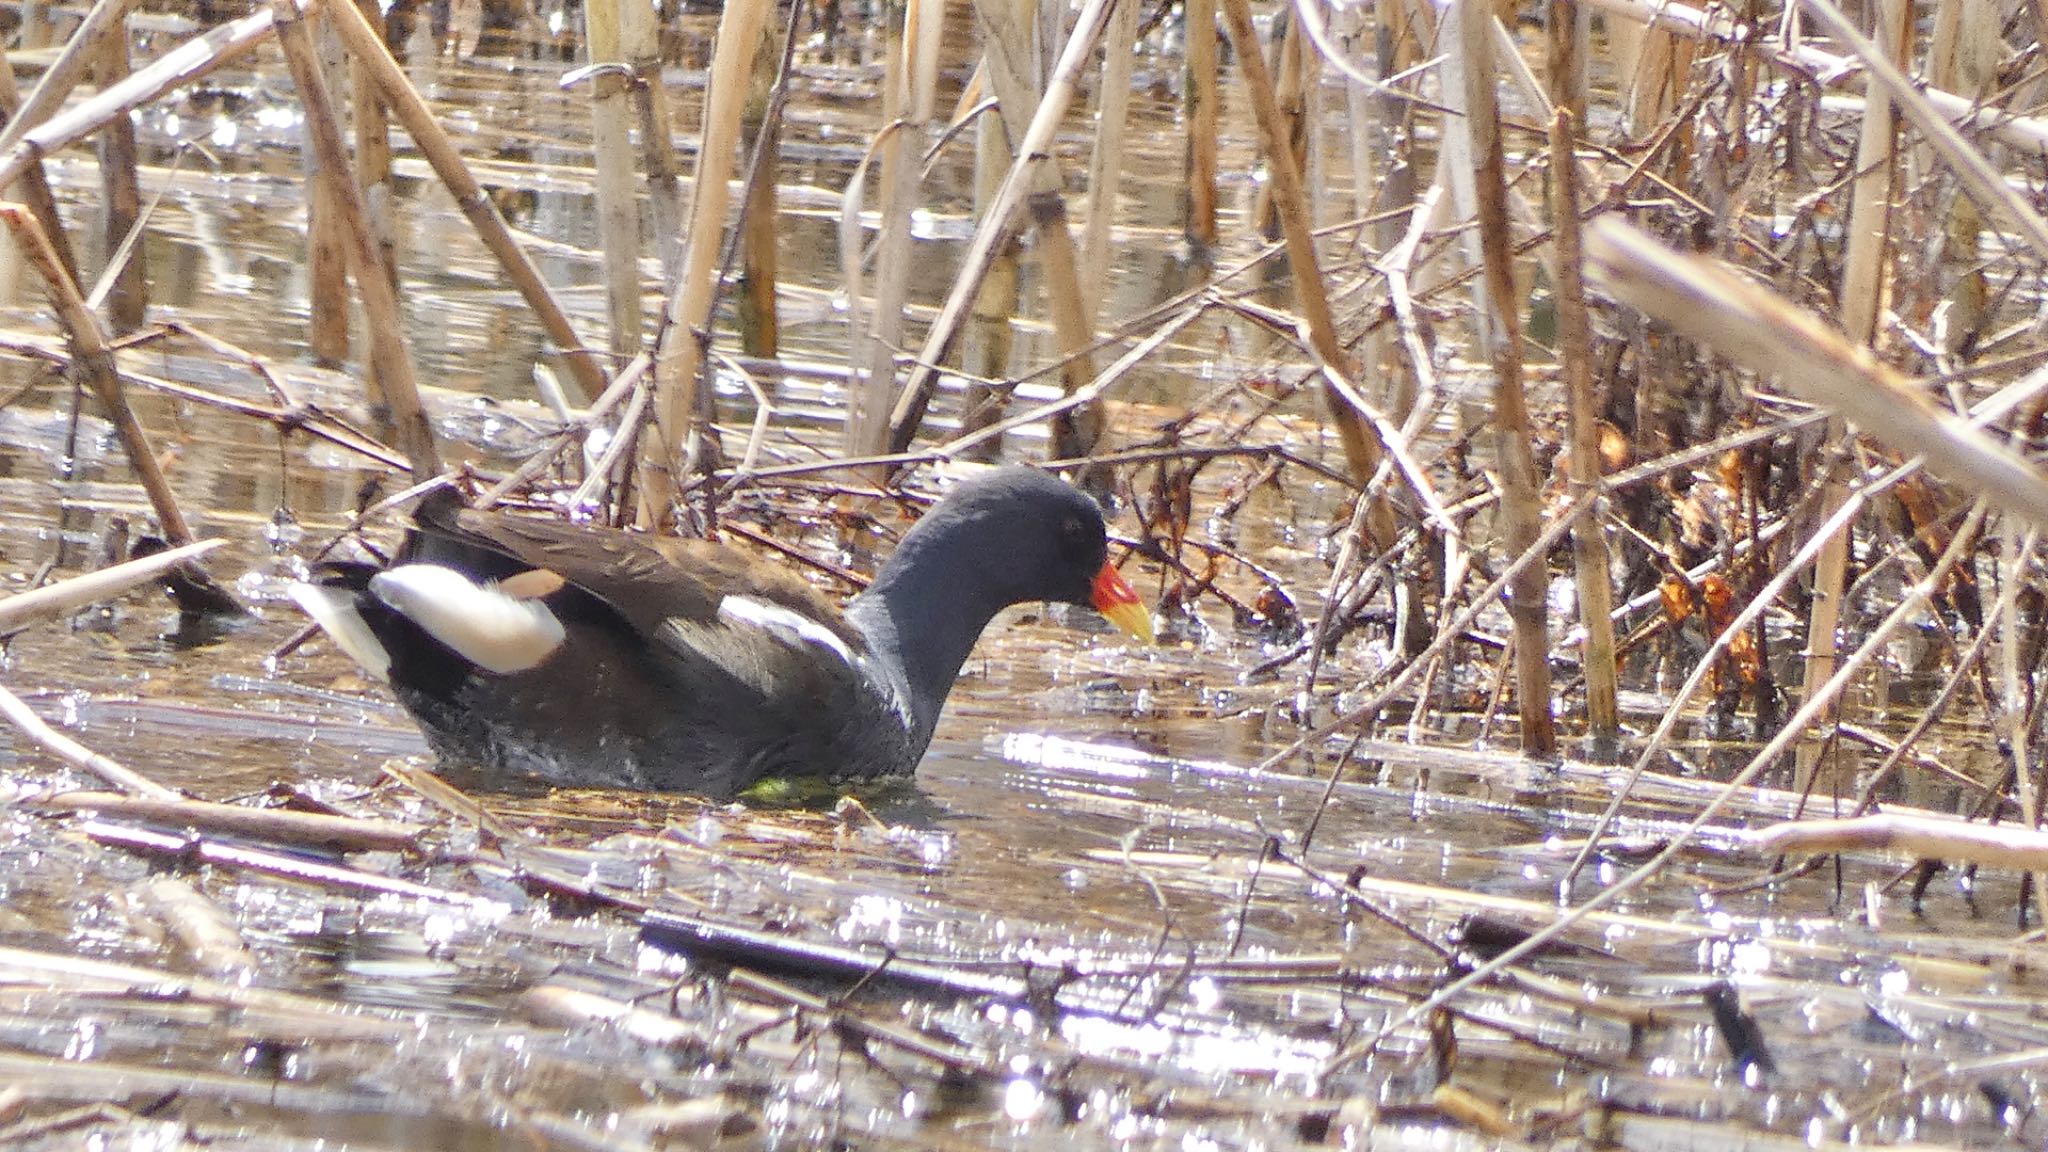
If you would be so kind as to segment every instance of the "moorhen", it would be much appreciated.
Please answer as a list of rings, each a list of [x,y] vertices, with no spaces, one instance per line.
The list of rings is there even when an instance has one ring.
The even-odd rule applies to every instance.
[[[343,650],[390,685],[440,757],[455,764],[567,786],[683,791],[723,798],[771,776],[861,779],[911,772],[924,753],[957,673],[989,620],[1005,606],[1034,600],[1089,604],[1139,640],[1151,641],[1151,616],[1108,559],[1104,522],[1093,499],[1048,474],[1014,465],[960,483],[910,530],[869,587],[840,612],[802,579],[720,545],[471,510],[447,488],[425,498],[396,560],[387,568],[339,564],[292,596]]]

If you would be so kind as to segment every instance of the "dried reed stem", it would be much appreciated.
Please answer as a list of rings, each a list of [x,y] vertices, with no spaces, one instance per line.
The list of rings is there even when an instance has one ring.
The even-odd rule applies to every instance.
[[[640,522],[648,526],[668,524],[675,492],[674,453],[687,447],[699,402],[698,392],[703,350],[717,290],[716,276],[739,130],[758,43],[771,5],[764,0],[729,0],[721,14],[708,90],[683,269],[666,307],[656,357],[655,422],[639,454]]]
[[[1920,813],[1900,813],[1852,818],[1779,823],[1756,833],[1749,847],[1758,854],[1768,856],[1797,853],[1887,852],[1914,860],[1931,859],[2026,871],[2048,871],[2048,832],[2005,825],[1985,825]]]
[[[1223,17],[1242,70],[1260,130],[1299,307],[1314,354],[1350,379],[1357,376],[1355,365],[1337,335],[1314,245],[1312,221],[1289,137],[1246,0],[1222,0]],[[1382,453],[1360,416],[1339,398],[1326,394],[1328,411],[1343,446],[1349,468],[1357,483],[1367,483],[1379,467]],[[1374,514],[1371,526],[1374,542],[1381,548],[1392,546],[1394,521],[1390,510]]]
[[[1970,539],[1985,513],[1986,503],[1980,500],[1970,513],[1964,531],[1958,533],[1924,579],[1913,584],[1897,606],[1814,697],[1807,699],[1775,736],[1704,805],[1654,857],[1528,937],[1447,984],[1382,1028],[1374,1038],[1352,1045],[1331,1058],[1326,1071],[1334,1070],[1367,1055],[1398,1029],[1408,1027],[1475,986],[1540,949],[1588,917],[1644,886],[1690,848],[1695,838],[1740,795],[1748,791],[1754,778],[1786,751],[1853,677],[1880,654],[1893,635],[1926,609],[1933,588],[1963,557],[1962,543]]]
[[[1556,299],[1559,360],[1563,371],[1569,418],[1570,453],[1569,488],[1575,497],[1585,499],[1586,509],[1572,530],[1579,620],[1584,633],[1582,667],[1586,681],[1588,730],[1597,742],[1611,741],[1619,735],[1618,691],[1609,550],[1602,532],[1598,501],[1591,499],[1602,471],[1592,377],[1592,325],[1584,294],[1575,150],[1575,121],[1561,101],[1551,125],[1550,168],[1557,270]],[[1551,8],[1553,22],[1573,6],[1566,0]],[[1570,74],[1553,54],[1553,78]]]
[[[348,360],[351,319],[347,276],[349,260],[346,209],[341,201],[343,184],[355,182],[352,168],[346,181],[330,179],[322,172],[322,158],[314,133],[305,133],[300,139],[307,205],[309,299],[317,303],[308,309],[308,347],[316,362],[327,367],[340,367]],[[319,50],[319,64],[332,92],[345,95],[349,90],[335,83],[343,77],[337,43],[322,26],[333,23],[329,18],[311,17],[312,24],[321,31],[313,38]],[[371,393],[379,392],[373,379]]]
[[[0,220],[11,231],[20,250],[43,278],[52,304],[66,332],[74,365],[114,425],[137,481],[149,499],[167,540],[174,544],[188,544],[194,539],[147,435],[125,397],[113,353],[98,322],[75,283],[61,265],[45,233],[28,210],[17,204],[0,203]]]
[[[1013,320],[1019,308],[1020,241],[1014,237],[997,248],[974,301],[961,362],[969,383],[964,396],[961,431],[972,435],[1001,421],[1010,396],[1009,389],[988,382],[1005,380],[1009,376],[1013,342]],[[975,211],[984,216],[996,198],[1002,177],[1013,157],[1008,131],[1000,114],[977,116],[974,165]],[[990,460],[1000,456],[1003,438],[998,433],[976,441],[965,453],[972,458]],[[995,66],[985,49],[982,66],[983,74]]]
[[[938,366],[944,363],[996,251],[1011,237],[1016,212],[1029,195],[1036,196],[1044,179],[1039,170],[1048,165],[1053,138],[1074,96],[1077,79],[1101,33],[1110,8],[1110,0],[1086,0],[1043,95],[1023,132],[1011,127],[1017,155],[992,204],[983,215],[946,300],[929,331],[890,416],[890,443],[892,452],[902,452],[914,436],[935,386]],[[1056,239],[1050,227],[1040,229],[1041,240]],[[985,7],[981,15],[988,22],[991,9]]]
[[[639,212],[631,136],[632,107],[629,99],[633,76],[625,62],[620,30],[622,5],[648,0],[585,0],[585,40],[591,96],[592,140],[599,242],[603,258],[609,349],[620,360],[639,351],[642,343],[642,306],[638,261],[640,253]]]
[[[905,344],[905,311],[911,267],[912,213],[915,206],[918,163],[927,124],[912,114],[912,21],[920,18],[912,4],[887,6],[881,48],[884,59],[881,117],[886,132],[875,147],[879,157],[879,227],[874,249],[874,298],[865,333],[856,333],[850,344],[851,383],[843,443],[848,455],[872,455],[884,451],[889,439],[889,412],[896,380],[896,354]]]
[[[1492,10],[1483,0],[1457,0],[1458,26],[1464,43],[1467,89],[1467,123],[1477,167],[1475,178],[1476,203],[1487,287],[1501,335],[1495,350],[1494,427],[1507,552],[1517,556],[1533,546],[1542,530],[1542,511],[1532,455],[1533,435],[1522,381],[1523,345],[1515,288],[1505,172],[1492,65]],[[1507,608],[1514,630],[1522,750],[1528,755],[1545,758],[1555,755],[1556,739],[1551,709],[1547,627],[1548,566],[1538,563],[1526,565],[1508,593]]]
[[[2000,216],[2024,239],[2037,256],[2048,260],[2048,225],[2004,178],[1979,149],[1971,145],[1874,42],[1862,36],[1848,19],[1828,0],[1801,0],[1815,22],[1850,49],[1865,64],[1872,84],[1882,88],[1907,118],[1958,176],[1965,192],[1989,214]]]
[[[638,117],[651,211],[651,221],[663,273],[662,284],[670,284],[680,269],[686,204],[682,186],[682,163],[673,139],[674,116],[663,75],[657,5],[649,0],[624,0],[619,10],[619,36],[631,75],[632,101]]]
[[[43,163],[39,157],[28,164],[13,188],[36,219],[51,243],[59,264],[76,283],[79,278],[76,260],[61,222]],[[19,115],[20,97],[12,65],[0,58],[0,103],[0,114],[13,122]]]
[[[410,358],[403,342],[403,319],[389,274],[367,221],[367,210],[348,163],[347,150],[310,34],[293,0],[274,0],[272,7],[278,38],[304,106],[307,128],[317,147],[322,175],[340,192],[339,202],[347,219],[353,277],[365,311],[370,365],[396,431],[397,447],[407,455],[414,478],[423,482],[439,473],[440,465],[432,430],[419,396]],[[336,4],[334,11],[353,13],[353,4]]]
[[[1863,347],[1851,345],[1832,326],[1705,259],[1675,252],[1614,217],[1601,217],[1590,226],[1586,240],[1590,273],[1610,294],[1754,372],[1777,379],[1808,401],[1835,409],[1902,455],[1923,455],[1934,472],[1984,493],[2006,512],[2036,525],[2048,522],[2048,482],[2032,465],[1961,418],[1938,411],[1903,377]]]
[[[1886,293],[1885,258],[1890,239],[1895,163],[1893,106],[1877,81],[1867,81],[1840,294],[1842,325],[1850,342],[1875,346],[1876,322]],[[1850,550],[1847,526],[1828,540],[1815,567],[1812,604],[1809,616],[1803,692],[1809,698],[1833,673]],[[1881,41],[1894,60],[1905,62],[1911,35],[1911,6],[1900,0],[1879,0]],[[1794,785],[1803,790],[1811,785],[1825,736],[1799,745]],[[1823,463],[1831,472],[1820,496],[1819,514],[1831,514],[1847,495],[1840,468]],[[1830,446],[1842,444],[1847,428],[1837,416],[1829,421],[1823,442]]]
[[[1134,51],[1140,6],[1133,0],[1120,0],[1105,33],[1102,74],[1097,93],[1096,130],[1088,178],[1088,212],[1082,229],[1080,287],[1086,298],[1091,327],[1106,299],[1110,274],[1110,237],[1116,214],[1118,189],[1124,162],[1124,143],[1135,60]]]
[[[155,579],[222,546],[227,541],[216,539],[186,544],[0,599],[0,633],[11,633],[40,619],[67,613],[114,597]]]
[[[96,140],[104,209],[102,233],[108,258],[121,260],[106,297],[110,327],[116,335],[139,330],[146,318],[148,287],[144,245],[136,244],[123,251],[124,242],[140,220],[142,215],[134,124],[131,115],[115,116]],[[96,80],[102,88],[118,83],[130,73],[128,37],[124,20],[111,29],[95,67]]]
[[[105,59],[106,43],[117,35],[125,37],[125,17],[132,0],[97,0],[53,62],[45,70],[17,112],[0,131],[0,152],[5,152],[25,139],[29,131],[51,118],[97,63]]]
[[[1216,0],[1186,0],[1184,7],[1186,30],[1186,87],[1185,91],[1187,200],[1183,231],[1199,252],[1213,247],[1217,238],[1217,196],[1220,63],[1216,22]]]
[[[356,181],[363,190],[370,223],[387,269],[396,270],[397,263],[391,228],[392,160],[389,105],[380,93],[375,65],[351,50],[348,56],[348,72],[352,102]],[[354,9],[369,25],[378,42],[384,43],[388,34],[385,19],[377,0],[355,0]],[[329,15],[326,32],[338,38],[347,51],[347,29],[355,23],[345,15]]]
[[[382,35],[354,5],[335,5],[330,21],[385,103],[454,199],[522,298],[534,311],[547,338],[566,354],[566,363],[588,401],[604,394],[607,382],[602,364],[585,344],[484,189],[471,172],[431,110],[391,54]]]
[[[15,725],[32,742],[71,766],[91,774],[124,791],[161,800],[180,800],[179,793],[160,785],[109,758],[94,752],[53,728],[33,712],[26,703],[4,686],[0,686],[0,715]]]
[[[780,174],[779,129],[773,116],[780,58],[772,37],[762,37],[743,123],[744,134],[755,142],[755,170],[749,174],[744,229],[740,240],[741,291],[736,302],[741,348],[746,355],[767,358],[779,355],[779,320],[777,303],[779,226],[777,188]],[[792,22],[799,17],[793,9]]]

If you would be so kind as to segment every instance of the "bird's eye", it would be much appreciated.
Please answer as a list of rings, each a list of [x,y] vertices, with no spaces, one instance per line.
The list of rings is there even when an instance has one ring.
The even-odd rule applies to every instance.
[[[1087,544],[1088,540],[1087,527],[1079,517],[1069,516],[1062,521],[1060,532],[1063,544],[1070,546]]]

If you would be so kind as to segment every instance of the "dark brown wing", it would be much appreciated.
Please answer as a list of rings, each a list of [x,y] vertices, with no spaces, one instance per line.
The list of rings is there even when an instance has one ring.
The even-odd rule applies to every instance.
[[[547,569],[609,606],[641,634],[651,636],[672,619],[707,625],[719,622],[719,604],[728,596],[748,597],[794,611],[831,630],[857,652],[865,645],[836,606],[793,573],[761,562],[737,550],[707,541],[665,538],[549,519],[479,511],[439,502],[422,505],[419,515],[421,529],[516,561],[519,567]]]

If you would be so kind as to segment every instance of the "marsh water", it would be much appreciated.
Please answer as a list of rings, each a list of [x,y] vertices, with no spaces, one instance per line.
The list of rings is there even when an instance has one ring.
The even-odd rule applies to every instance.
[[[28,1146],[55,1146],[95,1123],[158,1147],[1048,1146],[1213,1148],[1530,1141],[1704,1146],[1728,1138],[1781,1143],[2041,1140],[2029,1062],[1990,1063],[2043,1040],[2037,1015],[2012,1003],[2039,982],[2012,937],[2016,881],[1995,874],[1934,884],[1916,913],[1882,857],[1755,892],[1740,886],[1768,866],[1722,835],[1548,961],[1545,982],[1489,986],[1459,1006],[1455,1059],[1411,1029],[1356,1050],[1429,992],[1476,913],[1535,928],[1558,902],[1613,878],[1709,791],[1723,751],[1704,739],[1627,816],[1616,848],[1570,887],[1563,875],[1617,770],[1583,761],[1531,767],[1472,710],[1404,749],[1355,748],[1325,806],[1342,742],[1262,771],[1261,762],[1349,703],[1387,654],[1364,634],[1335,654],[1305,701],[1298,668],[1249,675],[1288,646],[1206,600],[1151,650],[1054,611],[1016,610],[996,625],[968,667],[917,780],[833,815],[605,795],[483,797],[511,838],[501,853],[382,771],[391,759],[425,765],[420,740],[387,695],[323,642],[276,654],[304,625],[283,594],[385,474],[343,451],[193,402],[139,392],[136,400],[199,534],[231,542],[208,566],[253,608],[249,621],[193,635],[153,592],[12,637],[4,681],[75,738],[164,784],[209,799],[251,799],[279,785],[342,810],[432,824],[432,851],[355,861],[424,887],[372,895],[124,848],[32,807],[66,772],[9,734],[0,868],[0,1116]],[[302,398],[341,412],[361,403],[350,373],[311,366],[304,345],[309,299],[295,103],[274,55],[142,113],[153,313],[230,340],[277,367]],[[409,339],[450,457],[500,469],[537,445],[556,418],[535,400],[536,328],[423,164],[403,158],[392,212]],[[603,331],[583,95],[559,83],[569,64],[537,51],[458,57],[421,34],[408,65],[585,330]],[[0,366],[0,563],[11,584],[95,566],[148,523],[106,424],[46,367],[20,354]],[[784,358],[842,364],[847,336],[836,252],[838,197],[874,130],[878,71],[855,40],[829,60],[807,48],[783,144]],[[812,1010],[727,980],[726,958],[667,946],[632,917],[538,894],[517,881],[554,870],[664,911],[972,971],[1065,973],[1024,998],[954,995],[782,973],[829,1004]],[[1168,25],[1143,45],[1106,316],[1134,315],[1201,281],[1179,234],[1178,62]],[[1350,508],[1348,494],[1301,471],[1215,526],[1312,614]],[[1142,366],[1123,392],[1132,439],[1216,388],[1276,371],[1275,344],[1253,325],[1200,323]],[[935,305],[970,230],[971,149],[954,146],[931,167],[912,303]],[[188,878],[242,934],[252,962],[228,977],[198,968],[142,890],[162,873]],[[808,460],[835,449],[842,380],[823,369],[774,377],[776,459]],[[1224,269],[1264,249],[1243,215],[1256,186],[1245,112],[1233,102],[1226,117]],[[265,396],[247,367],[173,341],[125,366],[225,395]],[[1773,1071],[1730,1056],[1703,990],[1733,985],[1777,1051]],[[670,80],[684,133],[693,133],[710,15],[685,19]],[[76,150],[48,165],[73,228],[96,235],[97,168]],[[859,568],[874,558],[828,527],[788,521],[795,543]],[[125,1109],[57,1128],[21,1101],[111,1102]],[[1,334],[14,346],[56,339],[29,291]],[[721,416],[742,439],[754,413],[741,381],[721,381]],[[1014,362],[1035,368],[1051,351],[1042,327],[1025,317]],[[1452,1087],[1510,1118],[1505,1134],[1458,1110]],[[957,1065],[859,1028],[922,1034]],[[1637,724],[1655,722],[1659,683],[1630,696]],[[1789,797],[1751,789],[1751,816],[1789,812]],[[1953,733],[1941,753],[1967,764],[1979,735]],[[559,1008],[578,994],[618,1007],[583,1017]],[[1062,137],[1071,169],[1085,167],[1085,131]],[[264,1008],[223,987],[300,996]],[[1149,594],[1165,579],[1137,560],[1126,571]],[[1028,428],[1009,438],[1012,457],[1043,451]],[[1336,451],[1304,431],[1304,455]],[[1342,164],[1323,183],[1344,200]]]

